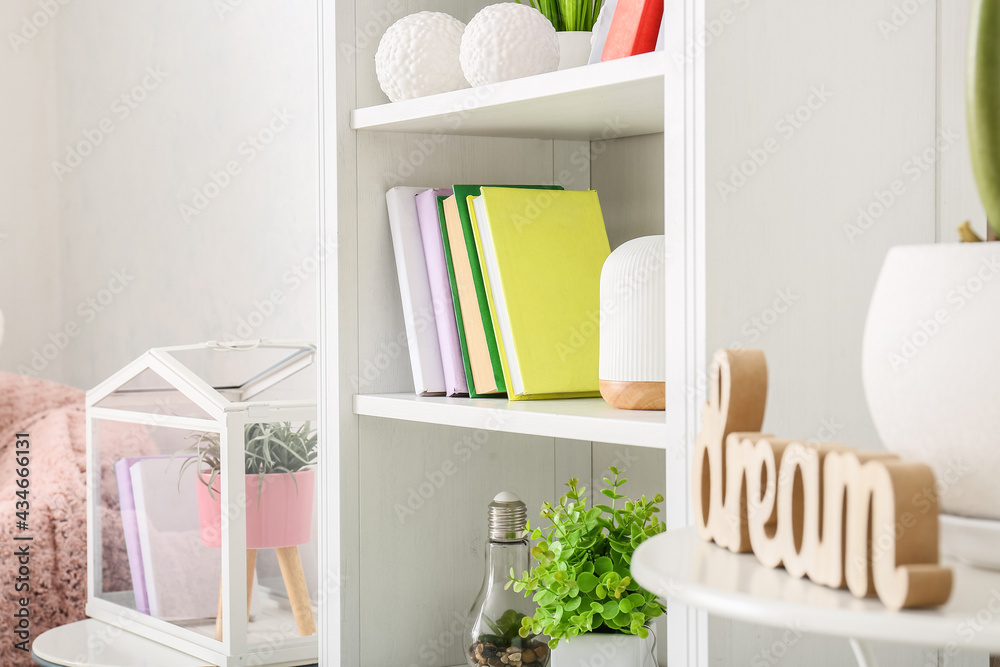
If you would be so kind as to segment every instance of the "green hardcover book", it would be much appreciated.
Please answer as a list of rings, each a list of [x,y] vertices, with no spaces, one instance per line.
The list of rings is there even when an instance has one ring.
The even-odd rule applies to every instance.
[[[437,208],[448,275],[452,295],[462,359],[467,381],[469,396],[473,398],[504,396],[505,392],[502,383],[493,392],[487,393],[477,391],[470,353],[466,330],[463,317],[462,301],[452,255],[452,248],[448,232],[445,208],[445,202],[449,197],[440,195],[437,199]]]
[[[491,315],[482,266],[479,257],[472,220],[468,206],[469,197],[480,196],[482,187],[563,190],[561,185],[477,185],[455,185],[453,189],[472,272],[472,276],[490,359],[497,389],[506,393],[507,389],[504,378],[503,363],[498,345],[495,324]],[[466,339],[460,327],[460,332],[463,354],[466,360],[470,392],[471,397],[474,383],[471,373],[471,368],[468,364]],[[457,294],[455,300],[457,305]]]

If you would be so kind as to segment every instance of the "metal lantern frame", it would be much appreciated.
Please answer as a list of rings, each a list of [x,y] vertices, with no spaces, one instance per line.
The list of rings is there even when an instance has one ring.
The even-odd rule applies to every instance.
[[[249,642],[245,508],[238,498],[245,485],[245,426],[252,423],[316,421],[316,400],[252,400],[261,393],[315,363],[316,351],[314,344],[297,341],[242,341],[153,348],[86,393],[87,460],[88,590],[86,613],[91,617],[222,667],[245,665],[295,666],[318,662],[317,633],[304,637],[289,637],[253,644]],[[209,432],[219,434],[221,454],[221,506],[227,508],[222,525],[221,565],[222,635],[221,641],[190,628],[146,614],[108,598],[116,594],[103,593],[101,522],[101,467],[97,426],[104,421]],[[173,355],[203,349],[235,353],[258,348],[288,349],[288,357],[236,386],[214,387]],[[148,369],[157,375],[171,387],[163,392],[176,393],[208,414],[209,419],[138,411],[98,405]],[[145,391],[141,401],[147,403],[151,392]]]

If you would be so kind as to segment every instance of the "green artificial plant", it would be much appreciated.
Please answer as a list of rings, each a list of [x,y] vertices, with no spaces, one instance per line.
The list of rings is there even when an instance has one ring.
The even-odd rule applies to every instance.
[[[545,634],[550,637],[549,646],[554,649],[562,639],[569,639],[588,632],[629,634],[648,637],[648,622],[666,612],[653,594],[641,588],[631,577],[629,571],[633,551],[646,539],[663,531],[666,525],[656,516],[663,498],[659,493],[651,501],[644,496],[633,502],[618,491],[627,482],[615,467],[610,467],[613,478],[603,479],[611,487],[600,491],[610,499],[610,505],[598,504],[588,509],[584,489],[574,477],[567,482],[569,490],[556,504],[544,503],[540,516],[551,524],[546,529],[536,528],[529,534],[536,543],[530,551],[536,565],[518,579],[512,570],[507,586],[531,596],[538,606],[533,617],[524,617],[521,622],[520,635]]]
[[[1000,237],[1000,85],[998,81],[1000,74],[1000,3],[996,0],[975,0],[972,7],[966,86],[966,102],[970,148],[973,170],[988,220],[995,234]]]
[[[262,489],[265,475],[275,473],[292,474],[316,463],[318,436],[309,421],[296,428],[289,422],[247,424],[245,431],[245,474],[258,476],[258,499]],[[188,436],[195,443],[174,455],[191,455],[182,464],[179,475],[182,477],[186,469],[193,464],[200,473],[199,480],[208,487],[210,496],[215,499],[214,484],[221,470],[221,449],[219,433],[197,432]]]
[[[521,4],[528,4],[538,10],[550,21],[557,31],[591,31],[603,4],[604,0],[528,0],[524,2],[517,0]]]

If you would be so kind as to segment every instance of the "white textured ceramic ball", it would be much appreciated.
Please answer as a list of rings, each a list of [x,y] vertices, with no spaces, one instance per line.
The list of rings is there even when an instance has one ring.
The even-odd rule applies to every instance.
[[[461,40],[460,63],[466,78],[474,87],[557,70],[559,63],[559,44],[556,32],[550,21],[537,10],[529,6],[515,3],[503,3],[486,6],[469,23]]]
[[[465,24],[446,13],[423,11],[402,18],[389,27],[381,38],[375,57],[376,73],[381,89],[394,102],[465,88],[469,86],[463,74],[459,59],[459,52]]]

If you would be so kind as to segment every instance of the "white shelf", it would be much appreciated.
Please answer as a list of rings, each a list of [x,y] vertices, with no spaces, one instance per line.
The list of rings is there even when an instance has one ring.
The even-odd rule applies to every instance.
[[[552,139],[598,140],[662,132],[664,125],[664,76],[668,63],[665,53],[655,52],[617,60],[503,82],[498,84],[460,90],[399,102],[357,109],[352,112],[351,127],[356,130],[405,132]]]
[[[940,607],[922,610],[890,611],[874,598],[858,599],[845,590],[836,590],[789,576],[784,569],[764,568],[752,554],[735,554],[700,539],[693,527],[668,532],[649,539],[636,550],[630,567],[637,581],[651,592],[719,615],[745,621],[833,636],[942,647],[954,642],[959,648],[1000,652],[1000,614],[990,611],[1000,603],[1000,572],[981,570],[953,562],[946,563],[954,572],[954,584],[950,602]]]
[[[632,411],[615,409],[599,398],[551,400],[509,401],[505,399],[483,399],[432,397],[419,397],[412,394],[379,394],[375,395],[354,395],[354,412],[359,415],[522,434],[640,446],[666,449],[666,432],[665,413],[661,411]]]

